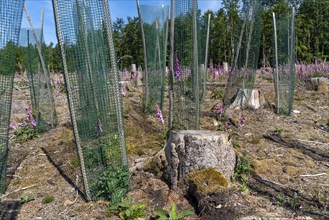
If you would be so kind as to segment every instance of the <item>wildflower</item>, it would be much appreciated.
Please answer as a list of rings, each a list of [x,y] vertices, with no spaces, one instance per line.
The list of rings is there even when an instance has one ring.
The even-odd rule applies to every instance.
[[[102,128],[102,124],[100,120],[99,120],[97,128],[98,128],[98,135],[101,136],[103,132]]]
[[[246,117],[243,113],[242,118],[240,122],[240,125],[243,126],[246,124],[247,117],[246,119]]]
[[[124,97],[126,96],[127,88],[126,90],[126,86],[122,81],[121,85],[122,95]]]
[[[32,111],[31,107],[29,107],[25,109],[26,111],[26,113],[28,117],[32,115]]]
[[[31,115],[29,118],[29,122],[31,126],[36,127],[37,125],[37,124],[33,117]]]
[[[223,75],[223,69],[220,65],[219,63],[217,68],[218,72],[218,75],[221,76]]]
[[[27,78],[27,70],[25,68],[25,72],[24,70],[22,77],[24,78]]]
[[[179,59],[176,57],[175,63],[174,66],[174,76],[175,80],[180,81],[181,79],[181,71]]]
[[[216,106],[217,112],[219,114],[219,118],[223,113],[223,107],[218,103]]]
[[[158,120],[161,124],[164,124],[164,121],[163,116],[161,110],[157,105],[156,108],[156,116]]]
[[[216,80],[217,78],[217,76],[216,71],[214,71],[210,70],[213,72],[213,80]]]
[[[12,121],[10,124],[10,128],[12,128],[14,130],[18,129],[18,126],[15,121]]]
[[[21,71],[22,69],[22,65],[19,61],[18,63],[18,67]]]

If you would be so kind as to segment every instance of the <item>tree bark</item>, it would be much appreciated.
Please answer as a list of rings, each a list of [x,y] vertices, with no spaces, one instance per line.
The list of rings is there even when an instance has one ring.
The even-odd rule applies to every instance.
[[[231,145],[231,143],[228,139],[228,134],[224,132],[210,131],[203,131],[185,130],[183,131],[171,131],[170,136],[165,147],[166,165],[164,173],[164,177],[168,182],[172,189],[176,189],[180,188],[184,191],[187,187],[184,183],[189,173],[192,171],[203,169],[212,168],[221,173],[228,181],[234,173],[234,169],[236,161],[236,155]]]

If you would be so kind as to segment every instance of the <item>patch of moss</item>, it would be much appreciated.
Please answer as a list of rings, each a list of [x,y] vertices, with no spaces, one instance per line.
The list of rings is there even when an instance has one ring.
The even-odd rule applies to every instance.
[[[45,204],[46,204],[50,203],[54,201],[54,196],[50,195],[45,196],[42,200],[42,203]]]
[[[276,175],[281,175],[282,169],[281,165],[275,160],[273,159],[265,159],[261,160],[254,160],[252,161],[252,165],[253,169],[256,174],[265,174],[269,176]]]
[[[140,148],[138,147],[130,141],[127,143],[127,148],[128,154],[132,154],[143,155],[144,153],[143,148]]]
[[[319,93],[324,94],[326,94],[328,91],[328,86],[326,82],[322,81],[321,81],[318,88]]]
[[[220,172],[213,168],[206,168],[208,169],[203,169],[195,170],[189,173],[187,177],[189,183],[191,183],[196,187],[197,193],[205,195],[216,192],[224,188],[228,187],[229,183],[224,176]]]
[[[70,164],[71,162],[72,167],[75,168],[79,167],[80,165],[79,159],[77,154],[75,154],[72,158]]]
[[[290,175],[291,176],[295,176],[299,174],[299,169],[297,167],[291,166],[287,166],[283,168],[283,172],[284,172]]]
[[[14,186],[18,185],[22,182],[18,179],[14,180],[12,182],[13,187]]]

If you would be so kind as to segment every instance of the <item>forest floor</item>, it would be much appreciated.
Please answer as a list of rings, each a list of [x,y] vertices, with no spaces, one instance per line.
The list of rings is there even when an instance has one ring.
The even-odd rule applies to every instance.
[[[308,91],[302,86],[296,86],[293,110],[299,110],[290,116],[277,115],[271,106],[274,101],[274,91],[273,82],[257,77],[256,86],[270,104],[267,108],[235,110],[228,111],[231,120],[225,121],[219,120],[215,107],[221,100],[225,87],[220,83],[216,86],[211,82],[207,87],[207,98],[202,104],[201,119],[201,130],[219,130],[226,126],[239,159],[245,161],[245,166],[250,166],[250,171],[245,179],[237,178],[232,181],[229,193],[219,200],[222,204],[212,204],[221,210],[215,213],[198,213],[185,219],[325,219],[329,219],[329,129],[328,125],[329,115],[329,91]],[[116,215],[107,211],[108,203],[102,200],[87,203],[81,195],[75,191],[75,184],[81,187],[81,179],[66,97],[63,92],[55,90],[56,109],[58,114],[59,124],[56,128],[42,134],[39,139],[17,144],[12,129],[10,133],[11,138],[7,171],[7,190],[0,203],[0,219],[119,219]],[[141,107],[141,89],[130,85],[123,101],[127,147],[129,155],[129,165],[133,166],[136,160],[154,155],[164,146],[168,126],[159,124],[154,114],[145,114]],[[129,194],[134,202],[140,202],[146,205],[147,219],[153,216],[153,210],[160,207],[169,210],[173,203],[177,204],[178,210],[194,210],[193,202],[173,191],[155,174],[144,172],[135,172],[131,178],[131,190]],[[21,123],[25,116],[25,109],[30,104],[28,88],[15,84],[11,119]],[[243,114],[247,119],[245,126],[239,125]],[[34,199],[22,204],[21,199],[28,196]],[[46,203],[44,197],[53,197],[53,201]],[[167,121],[167,114],[165,110],[164,115]]]

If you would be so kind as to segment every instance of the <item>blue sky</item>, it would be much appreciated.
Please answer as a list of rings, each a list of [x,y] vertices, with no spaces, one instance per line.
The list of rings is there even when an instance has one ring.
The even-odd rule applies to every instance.
[[[51,42],[57,42],[55,26],[53,13],[52,4],[51,0],[25,0],[26,5],[30,15],[32,21],[35,29],[40,27],[41,10],[43,9],[45,14],[44,21],[44,38],[47,44]],[[136,0],[109,0],[110,9],[111,17],[112,21],[115,21],[117,17],[126,19],[127,15],[132,17],[137,16]],[[204,12],[210,9],[215,11],[219,9],[220,5],[220,0],[199,0],[198,3],[200,9]],[[140,0],[140,4],[143,4],[143,2],[147,2],[149,4],[161,4],[164,2],[171,2],[167,0]],[[26,18],[25,13],[23,13],[22,27],[29,28],[29,24]]]

